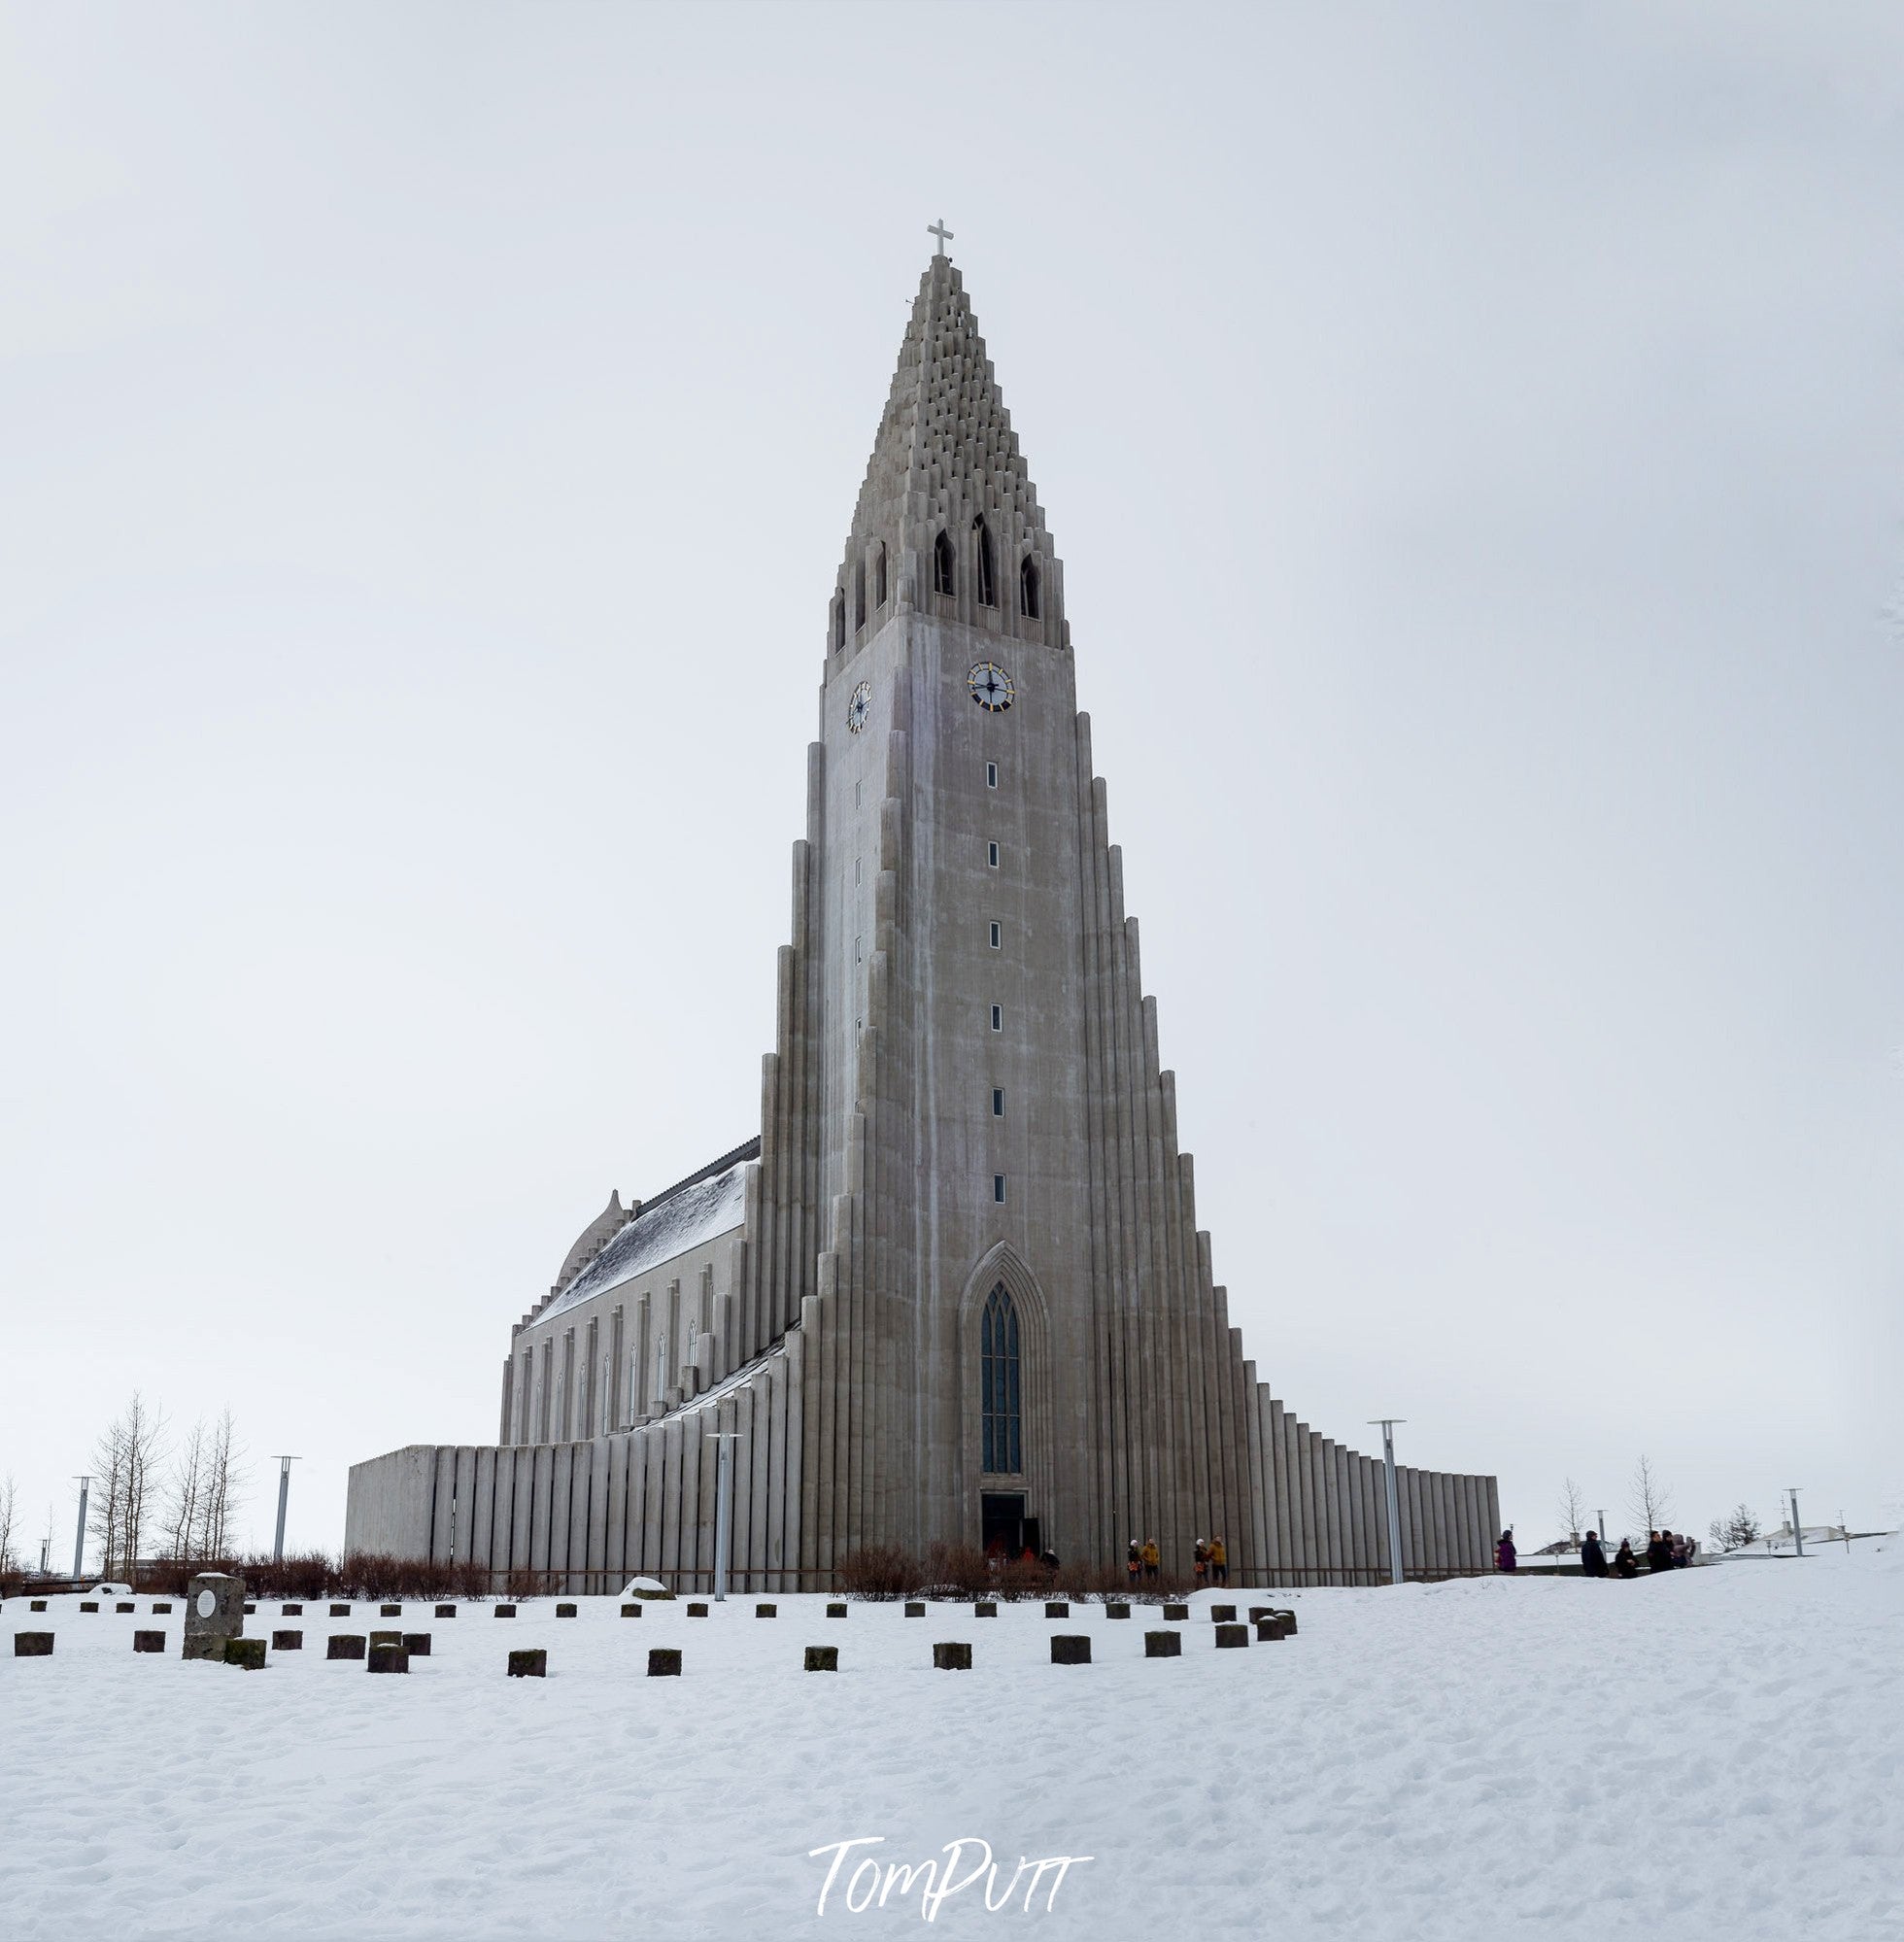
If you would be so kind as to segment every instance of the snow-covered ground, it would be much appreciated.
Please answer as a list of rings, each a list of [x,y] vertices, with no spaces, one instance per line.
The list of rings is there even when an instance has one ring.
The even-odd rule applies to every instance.
[[[52,1659],[0,1658],[0,1908],[9,1936],[202,1934],[318,1937],[769,1937],[901,1930],[920,1920],[920,1887],[855,1914],[843,1897],[861,1856],[916,1865],[958,1837],[983,1838],[1002,1858],[997,1903],[1021,1857],[1090,1856],[1023,1908],[1030,1870],[1000,1916],[986,1913],[982,1879],[937,1905],[936,1924],[982,1935],[999,1921],[1054,1936],[1170,1934],[1401,1939],[1639,1935],[1861,1941],[1904,1931],[1904,1540],[1807,1558],[1622,1584],[1574,1579],[1279,1594],[1301,1614],[1297,1639],[1218,1652],[1200,1597],[1176,1661],[1142,1657],[1143,1613],[1125,1624],[1079,1606],[1068,1623],[1024,1605],[979,1620],[965,1607],[860,1606],[830,1621],[817,1598],[782,1599],[776,1620],[756,1619],[750,1596],[693,1620],[679,1603],[623,1621],[613,1600],[585,1601],[573,1621],[537,1600],[512,1621],[468,1605],[453,1622],[406,1607],[402,1627],[431,1631],[435,1652],[399,1679],[323,1658],[324,1634],[389,1624],[361,1604],[351,1619],[280,1619],[267,1604],[248,1630],[302,1623],[307,1645],[255,1674],[178,1660],[178,1618],[81,1616],[68,1598],[41,1617],[9,1600],[0,1629],[54,1629]],[[935,1673],[928,1648],[943,1638],[973,1643],[974,1671]],[[505,1679],[507,1649],[547,1646],[547,1681]],[[875,1835],[883,1845],[851,1851],[819,1916],[827,1845]],[[1052,1630],[1089,1634],[1090,1667],[1049,1664]],[[685,1648],[684,1678],[643,1677],[654,1644]],[[806,1643],[840,1647],[837,1677],[801,1672]],[[167,1656],[133,1655],[132,1628],[165,1624]]]

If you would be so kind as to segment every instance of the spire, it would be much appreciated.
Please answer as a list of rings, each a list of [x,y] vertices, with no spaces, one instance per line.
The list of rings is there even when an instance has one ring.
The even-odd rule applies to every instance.
[[[1048,529],[958,269],[938,253],[923,273],[855,512],[839,581],[832,646],[853,642],[862,624],[858,581],[872,560],[874,579],[866,602],[866,623],[878,625],[877,558],[882,545],[890,555],[889,593],[898,610],[933,611],[1061,646],[1068,644],[1060,614],[1060,573]],[[935,593],[934,549],[942,530],[956,560],[952,596]],[[981,521],[993,562],[991,583],[981,587],[976,547]],[[1026,560],[1032,561],[1030,604],[1021,595]]]

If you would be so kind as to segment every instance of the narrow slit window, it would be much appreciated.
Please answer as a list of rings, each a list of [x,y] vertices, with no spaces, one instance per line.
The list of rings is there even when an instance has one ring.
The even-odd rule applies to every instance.
[[[994,1286],[983,1311],[980,1325],[982,1466],[987,1473],[1016,1476],[1022,1469],[1022,1428],[1019,1327],[1015,1308],[1002,1282]],[[1003,1176],[997,1176],[994,1191],[1001,1191]]]
[[[997,606],[993,546],[989,530],[981,515],[975,522],[976,540],[977,598],[980,605]]]
[[[992,921],[989,927],[989,937],[990,946],[995,949],[1002,949],[1002,925],[996,921]]]
[[[995,869],[1000,868],[1000,845],[995,841],[988,843],[988,866]]]
[[[934,543],[934,562],[935,590],[937,595],[951,596],[955,594],[956,586],[954,549],[947,533],[940,528]]]
[[[985,764],[987,788],[997,789],[999,785],[999,775],[998,765],[992,761]]]
[[[991,1007],[991,1028],[995,1033],[1002,1032],[1003,1026],[1003,1016],[1001,1005],[994,1004]]]
[[[833,644],[835,652],[842,650],[845,643],[845,598],[843,589],[836,596],[833,606]]]
[[[867,617],[867,575],[865,559],[863,554],[856,564],[855,575],[854,624],[856,630],[864,628]]]
[[[1006,1198],[1006,1177],[1003,1174],[994,1175],[994,1199],[996,1204],[1004,1205]]]
[[[1035,559],[1029,556],[1022,562],[1020,577],[1020,612],[1025,618],[1038,619],[1040,614],[1038,571]]]
[[[883,542],[877,547],[874,565],[874,607],[883,606],[888,599],[887,549]]]
[[[992,1092],[992,1116],[1001,1118],[1004,1116],[1004,1093],[1003,1088],[994,1088]]]

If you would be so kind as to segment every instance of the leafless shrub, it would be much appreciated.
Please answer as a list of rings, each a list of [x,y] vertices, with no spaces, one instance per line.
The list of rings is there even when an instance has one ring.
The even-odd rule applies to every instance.
[[[846,1554],[838,1568],[839,1587],[851,1598],[871,1602],[890,1602],[910,1596],[920,1587],[925,1574],[919,1559],[897,1545],[863,1546]]]

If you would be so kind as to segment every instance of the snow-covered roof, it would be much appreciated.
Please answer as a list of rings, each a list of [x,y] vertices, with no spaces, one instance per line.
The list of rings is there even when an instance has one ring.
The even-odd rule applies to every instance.
[[[725,1167],[694,1176],[644,1206],[641,1213],[609,1239],[594,1261],[557,1299],[533,1318],[538,1326],[584,1301],[625,1283],[676,1257],[740,1226],[744,1216],[745,1170],[758,1151],[758,1141],[741,1149]]]

